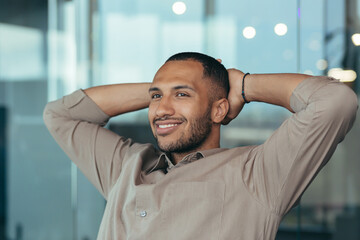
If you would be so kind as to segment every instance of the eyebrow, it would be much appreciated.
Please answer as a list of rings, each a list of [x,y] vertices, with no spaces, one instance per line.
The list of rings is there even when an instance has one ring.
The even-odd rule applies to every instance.
[[[187,89],[191,90],[195,92],[195,91],[196,90],[191,87],[187,85],[179,85],[174,87],[171,89],[176,90],[183,89]],[[159,91],[161,90],[157,87],[151,87],[153,88],[149,88],[149,92],[155,91]]]
[[[149,88],[149,92],[155,91],[159,91],[160,89],[156,87],[151,87],[153,88]]]

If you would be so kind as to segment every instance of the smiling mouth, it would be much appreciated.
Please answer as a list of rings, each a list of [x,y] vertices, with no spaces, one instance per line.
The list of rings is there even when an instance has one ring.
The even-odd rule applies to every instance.
[[[160,128],[163,129],[172,127],[180,125],[178,124],[163,124],[161,125],[156,125]]]
[[[170,134],[177,130],[179,126],[184,122],[180,121],[171,121],[173,122],[167,121],[163,121],[159,120],[161,121],[155,121],[156,132],[157,136],[165,136]]]

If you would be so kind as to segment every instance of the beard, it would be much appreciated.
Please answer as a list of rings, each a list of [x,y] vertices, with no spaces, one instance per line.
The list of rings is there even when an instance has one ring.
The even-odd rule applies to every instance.
[[[205,141],[208,137],[210,133],[212,128],[211,111],[211,107],[209,107],[204,115],[193,119],[189,122],[190,126],[189,135],[183,132],[177,141],[168,143],[161,144],[156,136],[155,136],[158,146],[160,150],[166,153],[188,153],[192,152],[200,147]]]

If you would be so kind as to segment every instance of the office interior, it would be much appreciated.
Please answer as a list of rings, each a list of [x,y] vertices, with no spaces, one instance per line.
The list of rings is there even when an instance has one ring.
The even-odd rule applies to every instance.
[[[360,91],[360,0],[181,0],[0,0],[0,240],[92,240],[96,238],[106,202],[62,151],[52,138],[43,123],[42,112],[46,103],[59,98],[76,90],[98,85],[131,82],[151,82],[155,73],[168,57],[177,52],[188,51],[202,52],[221,59],[226,68],[237,68],[249,73],[272,73],[285,72],[332,76],[341,80],[359,95]],[[304,194],[299,205],[289,212],[281,224],[276,239],[360,240],[360,124],[359,114],[352,130],[338,147],[332,158]],[[223,127],[221,139],[222,147],[233,147],[263,143],[271,134],[291,113],[282,108],[261,103],[249,103],[230,125]],[[148,125],[147,111],[143,110],[111,119],[107,127],[142,142],[154,142]]]

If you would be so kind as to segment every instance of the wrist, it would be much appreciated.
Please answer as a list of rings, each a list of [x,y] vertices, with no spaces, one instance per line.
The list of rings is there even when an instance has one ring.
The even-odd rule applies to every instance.
[[[250,103],[250,102],[247,98],[245,92],[245,78],[251,74],[249,73],[245,73],[244,75],[243,73],[242,82],[242,90],[241,92],[242,98],[245,104],[246,103]]]
[[[247,101],[252,102],[257,101],[254,87],[256,84],[256,78],[258,74],[250,74],[246,76],[244,82],[244,90],[245,96]]]

